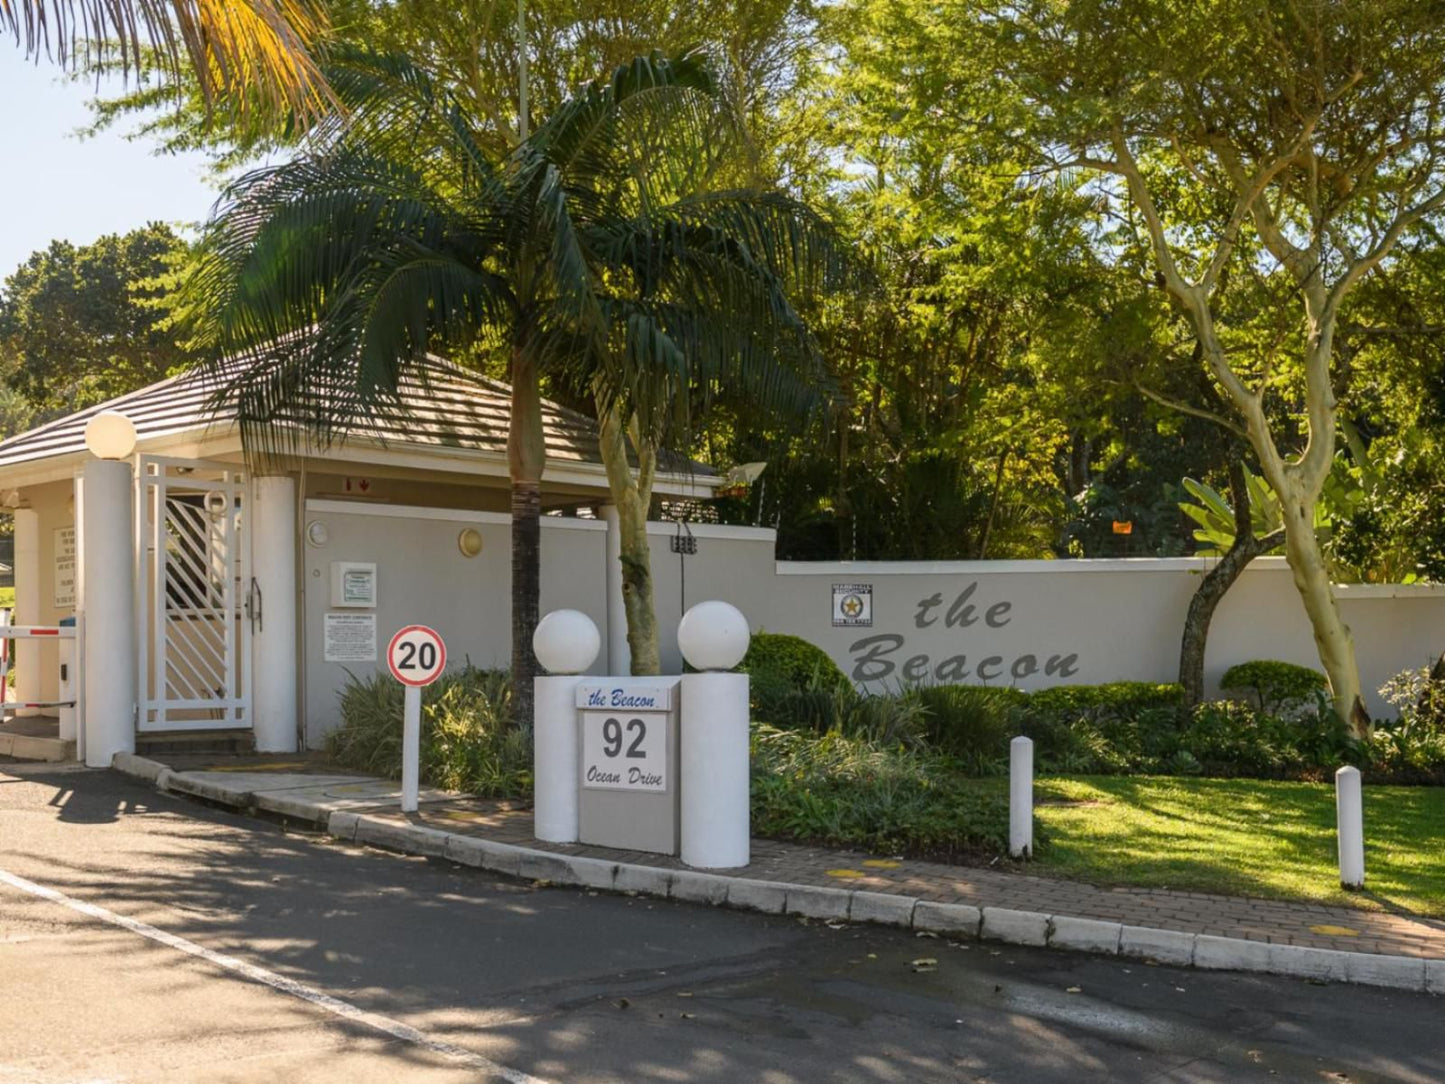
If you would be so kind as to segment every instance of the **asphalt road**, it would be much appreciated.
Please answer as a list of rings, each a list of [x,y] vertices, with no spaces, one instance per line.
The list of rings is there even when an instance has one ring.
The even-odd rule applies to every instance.
[[[1424,995],[1156,967],[1054,952],[956,944],[891,930],[845,927],[505,881],[466,868],[343,846],[165,796],[109,773],[56,773],[0,764],[0,1084],[35,1081],[446,1081],[511,1080],[651,1082],[812,1082],[1052,1081],[1445,1080],[1444,1002]]]

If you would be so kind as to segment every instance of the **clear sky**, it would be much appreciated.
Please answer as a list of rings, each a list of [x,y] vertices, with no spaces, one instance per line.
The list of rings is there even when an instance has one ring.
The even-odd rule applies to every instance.
[[[36,250],[59,238],[85,244],[106,233],[125,232],[155,219],[179,225],[203,221],[217,194],[205,176],[201,156],[155,156],[151,142],[125,140],[125,127],[83,141],[74,134],[91,119],[85,104],[94,94],[93,84],[67,83],[54,63],[27,61],[11,37],[0,35],[0,281]]]

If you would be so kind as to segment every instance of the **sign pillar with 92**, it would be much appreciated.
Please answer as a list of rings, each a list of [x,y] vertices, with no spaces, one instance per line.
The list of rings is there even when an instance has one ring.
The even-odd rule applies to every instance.
[[[410,625],[401,629],[392,637],[387,650],[387,662],[392,675],[405,686],[401,811],[414,812],[418,809],[421,689],[435,681],[446,667],[446,651],[444,641],[436,631],[424,625]]]

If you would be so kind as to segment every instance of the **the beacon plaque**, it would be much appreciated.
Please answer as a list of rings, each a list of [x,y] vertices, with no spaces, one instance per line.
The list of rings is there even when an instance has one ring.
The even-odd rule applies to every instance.
[[[577,689],[579,737],[579,838],[582,843],[670,854],[678,853],[678,704],[679,678],[658,676],[583,682]]]

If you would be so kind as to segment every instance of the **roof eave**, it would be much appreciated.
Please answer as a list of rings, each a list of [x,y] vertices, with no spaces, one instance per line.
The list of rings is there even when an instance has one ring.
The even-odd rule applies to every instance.
[[[355,437],[333,448],[306,452],[306,459],[360,465],[373,465],[505,478],[509,472],[505,453],[446,446],[396,445]],[[222,428],[210,423],[167,433],[147,435],[137,442],[137,454],[168,455],[196,459],[234,457],[243,454],[240,439],[233,424]],[[41,457],[0,467],[0,489],[20,488],[73,479],[90,456],[82,451]],[[554,457],[547,461],[544,482],[608,491],[605,466],[581,461],[560,460]],[[661,496],[709,498],[722,481],[721,476],[661,471],[654,482],[654,492]]]

